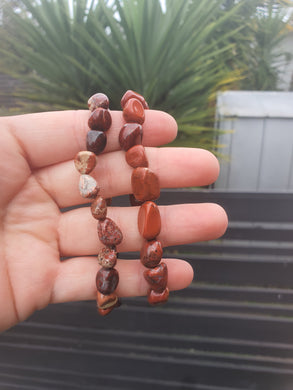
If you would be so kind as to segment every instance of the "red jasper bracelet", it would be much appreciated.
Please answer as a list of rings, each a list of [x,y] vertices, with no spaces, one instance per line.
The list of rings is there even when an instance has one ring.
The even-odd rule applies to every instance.
[[[156,239],[161,229],[161,220],[158,207],[153,201],[160,196],[160,187],[157,175],[148,168],[148,162],[142,142],[143,134],[143,125],[145,118],[145,110],[149,107],[142,95],[130,90],[123,95],[121,102],[125,123],[121,129],[119,136],[120,148],[126,151],[125,157],[128,164],[134,168],[131,179],[132,191],[130,198],[131,205],[140,206],[138,217],[138,229],[144,240],[140,255],[141,262],[145,266],[144,277],[149,284],[148,299],[150,304],[162,303],[167,301],[169,294],[167,285],[168,273],[166,264],[161,261],[163,252],[161,243]],[[122,232],[112,219],[107,217],[107,210],[108,200],[98,195],[99,187],[94,178],[88,174],[96,167],[96,155],[100,154],[106,148],[107,138],[105,132],[111,127],[112,121],[109,109],[109,99],[103,93],[98,93],[89,98],[88,105],[91,112],[88,123],[90,130],[87,135],[87,151],[82,151],[77,154],[74,161],[76,168],[81,175],[79,185],[80,195],[86,198],[92,199],[91,210],[93,217],[98,220],[98,235],[101,242],[105,245],[98,255],[98,261],[101,267],[96,276],[97,296],[97,307],[100,314],[105,315],[112,311],[114,307],[120,306],[120,302],[115,291],[119,282],[118,272],[115,268],[117,260],[117,252],[116,248],[123,240]]]

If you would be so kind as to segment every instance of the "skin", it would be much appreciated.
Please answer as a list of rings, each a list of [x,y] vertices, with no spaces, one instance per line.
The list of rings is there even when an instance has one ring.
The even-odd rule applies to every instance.
[[[1,309],[0,330],[4,330],[29,317],[34,311],[44,308],[51,303],[95,299],[96,294],[95,277],[98,268],[97,259],[88,256],[97,254],[102,245],[97,238],[97,222],[91,215],[88,208],[81,208],[61,213],[59,209],[87,202],[80,195],[78,189],[79,173],[75,170],[73,159],[78,151],[86,149],[85,143],[89,111],[65,111],[0,118],[1,141],[0,146],[0,219],[0,305]],[[145,146],[150,168],[158,175],[162,188],[171,188],[208,185],[216,180],[219,170],[218,162],[212,154],[204,150],[183,148],[153,148],[170,142],[176,137],[177,125],[172,117],[163,112],[148,110],[146,114],[143,142]],[[160,207],[162,229],[158,238],[164,247],[217,238],[225,232],[227,225],[227,218],[223,209],[215,204],[186,204]],[[124,122],[121,112],[112,111],[112,127],[107,132],[107,146],[103,154],[99,156],[96,168],[91,174],[98,182],[101,188],[100,194],[105,197],[113,197],[131,192],[130,180],[132,169],[125,161],[125,152],[119,150],[118,138],[120,129]],[[108,216],[114,220],[122,230],[125,239],[118,248],[119,252],[140,250],[143,242],[137,228],[138,207],[121,208],[109,207]],[[119,272],[120,280],[117,292],[120,297],[146,295],[147,284],[143,277],[143,267],[140,262],[123,260],[122,252],[116,267]],[[168,266],[169,274],[168,287],[172,290],[182,289],[189,285],[193,278],[193,270],[186,261],[178,259],[163,259]],[[69,257],[64,261],[60,261],[61,256]]]

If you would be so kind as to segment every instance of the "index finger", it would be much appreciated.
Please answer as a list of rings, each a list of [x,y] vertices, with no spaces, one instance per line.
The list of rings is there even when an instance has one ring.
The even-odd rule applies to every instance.
[[[81,150],[86,150],[86,135],[89,130],[88,123],[90,112],[85,110],[78,110],[74,111],[66,111],[29,114],[12,117],[3,118],[5,124],[21,145],[31,167],[38,168],[73,159],[77,152]],[[174,119],[169,115],[160,111],[146,110],[145,115],[145,121],[143,125],[143,144],[146,146],[159,146],[170,142],[176,137],[177,131],[177,125]],[[111,127],[107,132],[107,145],[104,152],[108,152],[120,149],[118,139],[119,133],[121,128],[125,122],[121,111],[111,111],[112,119],[112,123]]]

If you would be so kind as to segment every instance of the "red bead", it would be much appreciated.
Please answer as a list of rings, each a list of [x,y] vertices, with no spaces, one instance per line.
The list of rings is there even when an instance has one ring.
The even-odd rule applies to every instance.
[[[96,155],[100,154],[105,148],[107,142],[107,138],[106,134],[102,131],[90,130],[87,134],[87,150],[88,150],[92,152]]]
[[[106,198],[106,202],[107,206],[111,206],[112,202],[112,198],[110,197],[111,198]]]
[[[135,145],[140,144],[141,144],[142,140],[143,133],[141,125],[136,123],[126,123],[121,129],[121,130],[119,134],[119,141],[121,149],[126,150],[126,151]]]
[[[129,99],[135,98],[139,100],[142,104],[145,109],[147,109],[149,108],[147,103],[142,95],[138,94],[138,93],[131,90],[127,90],[129,91],[126,91],[121,100],[121,105],[122,109],[123,109],[126,103]]]
[[[159,303],[164,303],[168,300],[169,294],[169,289],[167,288],[162,292],[157,292],[153,290],[150,290],[148,294],[148,302],[152,305],[161,304]]]
[[[98,308],[103,309],[107,309],[116,305],[118,298],[116,294],[114,293],[106,295],[97,291],[97,304]]]
[[[114,268],[109,269],[103,268],[102,268],[97,272],[96,279],[96,286],[98,291],[103,294],[106,295],[112,294],[115,290],[118,284],[119,280],[119,276],[118,271]]]
[[[167,286],[168,271],[167,266],[165,263],[161,263],[156,267],[152,269],[148,269],[144,271],[144,276],[145,280],[149,283],[151,289],[155,291],[156,292],[162,293],[165,289]]]
[[[95,130],[105,131],[109,129],[111,127],[112,121],[111,115],[109,111],[107,109],[101,108],[99,107],[94,110],[90,116],[88,121],[88,125],[90,129]]]
[[[116,250],[112,249],[108,247],[105,247],[99,252],[98,257],[98,261],[101,266],[105,268],[112,268],[116,265],[117,259],[117,254]]]
[[[136,199],[133,194],[129,194],[129,199],[131,206],[140,206],[145,202],[141,201],[136,200]]]
[[[97,93],[93,95],[88,99],[88,106],[90,110],[90,111],[94,111],[96,108],[101,107],[107,109],[109,108],[109,100],[107,96],[105,94],[101,93]]]
[[[145,241],[141,250],[140,255],[140,259],[142,263],[145,267],[152,268],[156,267],[160,262],[163,254],[163,251],[162,246],[160,241],[153,240],[151,241]]]
[[[82,197],[87,198],[95,198],[99,191],[99,188],[95,179],[89,175],[82,175],[80,176],[79,185],[79,190]]]
[[[123,111],[123,116],[126,122],[133,122],[141,124],[143,124],[145,120],[145,114],[144,109],[142,104],[139,100],[132,98],[134,99],[129,99],[124,106]]]
[[[136,199],[140,201],[155,200],[160,196],[160,187],[159,180],[156,174],[149,169],[142,167],[138,167],[133,170],[131,179],[132,187],[132,191]]]
[[[155,203],[148,201],[143,204],[140,208],[138,215],[138,228],[141,235],[147,240],[152,240],[160,233],[161,227],[161,221],[159,209]]]
[[[145,149],[142,145],[136,145],[127,150],[125,157],[127,162],[130,166],[134,168],[141,167],[148,167],[148,161],[146,156]]]
[[[94,218],[100,220],[102,220],[106,218],[107,212],[107,206],[106,201],[102,196],[98,197],[92,202],[91,207],[91,212]]]
[[[75,166],[78,172],[82,174],[88,174],[95,168],[96,164],[96,158],[95,154],[89,151],[81,151],[76,154],[74,161],[75,165]]]
[[[122,242],[123,236],[121,231],[114,221],[109,218],[105,218],[104,220],[100,220],[98,224],[98,233],[100,241],[105,245],[118,245]]]

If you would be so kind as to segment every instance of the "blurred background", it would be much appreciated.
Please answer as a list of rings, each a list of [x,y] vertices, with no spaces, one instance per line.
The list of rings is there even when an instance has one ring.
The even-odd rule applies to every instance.
[[[104,319],[97,318],[93,302],[79,302],[50,306],[0,336],[0,389],[74,389],[137,390],[152,389],[242,390],[246,389],[293,390],[293,102],[293,2],[289,0],[116,0],[0,0],[0,115],[9,115],[41,111],[87,108],[87,97],[98,91],[106,93],[110,99],[110,109],[120,109],[120,99],[126,89],[133,89],[145,97],[151,108],[169,112],[178,121],[179,133],[172,146],[201,147],[215,152],[221,163],[221,175],[212,187],[204,189],[163,190],[158,204],[216,202],[225,208],[229,217],[229,226],[226,234],[219,240],[163,249],[166,257],[181,257],[191,262],[195,272],[195,280],[188,289],[172,294],[168,305],[150,309],[142,298],[125,299],[123,307]],[[114,205],[127,206],[127,200],[123,197],[113,201]],[[122,257],[138,258],[139,254],[130,252]]]

